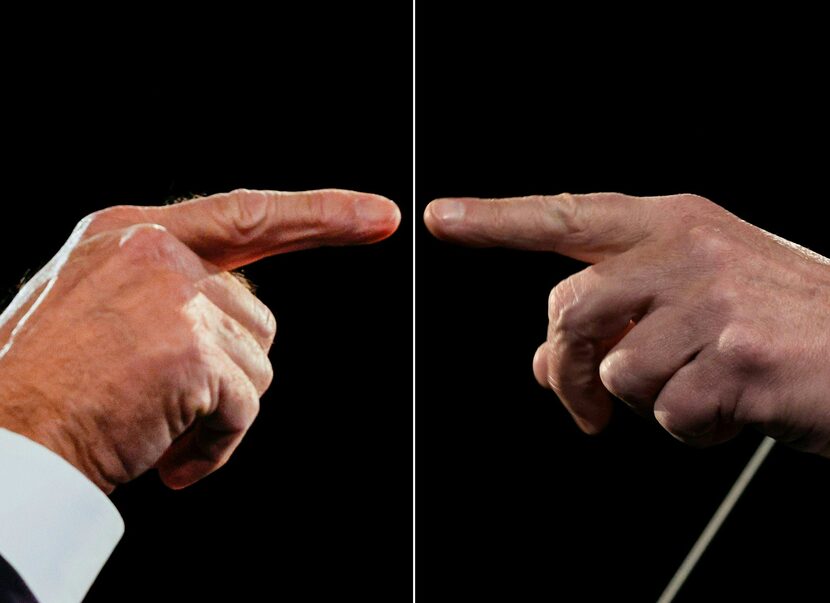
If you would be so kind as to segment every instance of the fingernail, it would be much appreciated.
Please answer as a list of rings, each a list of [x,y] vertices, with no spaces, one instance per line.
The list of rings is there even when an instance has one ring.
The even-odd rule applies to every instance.
[[[362,200],[357,205],[356,211],[359,218],[364,224],[378,224],[397,223],[400,219],[400,211],[395,204],[385,199],[370,197]]]
[[[431,210],[434,216],[439,220],[445,223],[459,222],[464,218],[465,210],[465,205],[462,201],[453,199],[446,199],[437,201],[431,203]]]

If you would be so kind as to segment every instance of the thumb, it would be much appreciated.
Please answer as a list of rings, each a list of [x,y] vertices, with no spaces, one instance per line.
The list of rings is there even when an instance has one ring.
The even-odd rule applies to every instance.
[[[400,221],[400,211],[393,202],[379,195],[334,189],[299,192],[256,191],[241,189],[162,207],[137,207],[127,206],[111,208],[105,221],[108,227],[123,227],[129,224],[145,222],[162,225],[198,255],[225,270],[231,270],[267,256],[303,249],[328,245],[337,246],[370,243],[384,239],[394,233]]]

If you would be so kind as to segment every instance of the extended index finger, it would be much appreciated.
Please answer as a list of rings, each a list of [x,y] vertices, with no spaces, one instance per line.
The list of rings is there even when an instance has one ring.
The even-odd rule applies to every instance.
[[[327,245],[337,246],[370,243],[384,239],[395,231],[400,221],[400,211],[393,202],[379,195],[334,189],[296,192],[259,191],[243,189],[161,207],[145,207],[123,206],[104,210],[106,218],[99,226],[104,228],[121,227],[136,223],[153,223],[161,225],[201,257],[227,271],[268,256],[303,249]]]
[[[655,198],[629,196],[617,193],[600,193],[576,195],[566,193],[554,196],[534,196],[499,199],[452,198],[436,200],[429,204],[424,215],[425,224],[435,236],[444,240],[474,246],[497,246],[555,252],[588,262],[596,262],[608,256],[625,251],[646,237],[653,226]]]

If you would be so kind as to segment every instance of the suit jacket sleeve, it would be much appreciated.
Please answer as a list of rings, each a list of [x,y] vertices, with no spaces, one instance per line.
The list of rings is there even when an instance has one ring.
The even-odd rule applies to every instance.
[[[0,559],[0,602],[79,603],[82,599],[123,534],[123,520],[106,495],[72,465],[48,449],[16,433],[0,428]]]
[[[38,603],[25,583],[10,565],[0,556],[0,603]]]

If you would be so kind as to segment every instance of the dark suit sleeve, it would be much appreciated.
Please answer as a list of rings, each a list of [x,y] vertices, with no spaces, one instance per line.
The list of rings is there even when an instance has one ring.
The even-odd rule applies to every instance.
[[[0,556],[0,603],[38,603],[25,583],[11,566]]]

